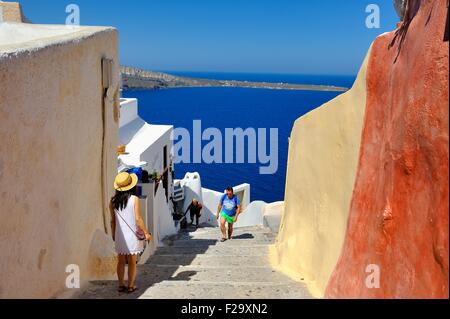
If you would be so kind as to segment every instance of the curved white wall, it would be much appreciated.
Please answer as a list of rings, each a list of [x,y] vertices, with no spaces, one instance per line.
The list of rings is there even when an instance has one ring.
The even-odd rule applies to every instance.
[[[268,203],[261,201],[255,201],[250,203],[244,211],[239,215],[238,220],[235,225],[235,227],[241,227],[258,226],[263,225],[263,220],[264,210]]]
[[[201,180],[200,175],[196,172],[193,173],[186,173],[184,178],[180,181],[180,185],[184,188],[184,192],[185,196],[183,207],[183,213],[188,208],[194,198],[203,203],[202,195],[202,191]]]

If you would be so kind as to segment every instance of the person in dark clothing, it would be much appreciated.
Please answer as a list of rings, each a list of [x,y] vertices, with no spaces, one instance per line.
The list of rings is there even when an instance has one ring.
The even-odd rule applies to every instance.
[[[203,208],[202,204],[197,200],[195,199],[193,199],[191,203],[187,209],[186,212],[186,214],[188,210],[190,213],[191,225],[195,224],[194,223],[194,218],[196,219],[196,223],[195,226],[198,227],[199,225],[199,219],[201,215],[201,212]]]

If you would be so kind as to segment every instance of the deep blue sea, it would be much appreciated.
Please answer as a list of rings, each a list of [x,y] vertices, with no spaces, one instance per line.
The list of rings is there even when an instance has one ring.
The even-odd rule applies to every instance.
[[[143,119],[152,124],[166,124],[189,129],[192,138],[193,120],[202,120],[202,130],[210,127],[218,128],[225,137],[225,128],[267,128],[267,138],[269,138],[269,128],[278,128],[278,171],[272,175],[260,175],[259,171],[260,163],[254,164],[176,164],[175,169],[176,178],[183,178],[186,172],[199,172],[202,179],[202,186],[219,191],[223,190],[228,186],[234,186],[243,183],[251,183],[251,200],[262,200],[269,202],[283,200],[284,196],[288,146],[288,140],[293,124],[296,119],[341,94],[332,92],[278,90],[238,88],[179,88],[162,90],[130,90],[122,92],[124,97],[133,97],[139,99],[139,113]],[[356,76],[324,76],[226,73],[191,73],[180,72],[176,75],[206,78],[221,79],[330,85],[351,87]]]

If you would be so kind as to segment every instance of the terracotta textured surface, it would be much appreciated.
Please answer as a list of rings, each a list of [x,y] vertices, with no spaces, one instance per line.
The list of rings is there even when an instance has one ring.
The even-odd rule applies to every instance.
[[[326,296],[332,298],[448,298],[448,227],[449,191],[448,187],[449,135],[448,75],[449,69],[449,43],[443,41],[447,14],[446,0],[410,1],[412,19],[402,42],[397,41],[391,49],[387,48],[395,36],[394,32],[379,37],[374,43],[367,73],[367,101],[365,123],[363,131],[359,166],[350,211],[346,237],[343,250],[326,290]],[[380,288],[370,289],[366,286],[366,267],[371,264],[379,265],[380,275]]]

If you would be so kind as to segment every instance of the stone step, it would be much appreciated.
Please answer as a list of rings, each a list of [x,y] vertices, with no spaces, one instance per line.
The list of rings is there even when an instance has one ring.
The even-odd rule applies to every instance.
[[[246,265],[261,266],[265,266],[269,263],[267,254],[256,256],[234,256],[219,254],[221,255],[188,255],[185,254],[181,255],[154,255],[147,261],[146,265],[156,265],[179,266],[187,266],[185,265],[210,267],[228,265],[232,267],[235,266]]]
[[[174,246],[170,247],[161,247],[156,250],[155,255],[199,255],[203,254],[216,255],[247,256],[264,255],[268,254],[270,245],[265,244],[257,245],[227,245],[227,243],[222,243],[219,245],[210,246],[184,247],[178,247]]]
[[[289,284],[283,283],[261,282],[237,282],[201,281],[197,282],[180,280],[181,281],[166,281],[154,285],[148,288],[140,297],[142,299],[302,299],[311,298],[309,292],[303,284],[293,282]]]
[[[291,283],[291,279],[277,272],[269,266],[247,266],[243,265],[237,266],[222,265],[212,266],[193,266],[191,265],[185,266],[151,265],[147,265],[139,270],[139,285],[148,287],[161,282],[183,281],[196,282],[227,282],[232,283],[249,282],[260,282],[277,284],[284,283],[288,284]]]
[[[182,299],[297,299],[312,298],[303,282],[296,282],[269,266],[269,249],[276,240],[276,235],[265,226],[250,227],[236,228],[234,232],[234,239],[223,243],[219,241],[221,236],[220,231],[217,227],[201,227],[197,229],[189,228],[164,240],[165,246],[158,248],[145,264],[138,266],[138,276],[137,283],[140,288],[135,294],[117,294],[117,281],[105,281],[91,282],[87,288],[78,295],[79,298],[103,298]]]
[[[197,233],[183,233],[174,238],[172,237],[167,238],[163,241],[171,242],[169,241],[186,240],[190,239],[197,240],[217,240],[223,237],[219,230],[215,232],[210,232],[201,234]],[[277,236],[272,233],[268,232],[256,232],[252,233],[248,232],[243,232],[239,233],[233,232],[232,238],[235,240],[239,240],[268,239],[275,240]]]
[[[221,231],[218,229],[214,231],[200,232],[181,232],[173,236],[168,238],[172,240],[192,238],[199,239],[210,239],[223,237]],[[277,236],[273,232],[263,230],[259,231],[233,231],[233,237],[246,239],[244,238],[261,237],[270,237],[274,238]]]
[[[222,244],[219,239],[188,239],[172,241],[165,241],[163,247],[204,247],[206,248],[214,246],[242,246],[265,245],[270,245],[275,243],[275,240],[270,238],[262,238],[258,239],[248,239],[244,240],[236,239],[230,240]]]
[[[220,233],[220,229],[217,227],[202,227],[196,228],[192,226],[189,226],[187,230],[182,230],[179,234],[175,235],[191,234],[204,235]],[[256,226],[254,227],[248,227],[234,228],[233,234],[237,234],[250,233],[252,234],[257,233],[272,233],[270,229],[270,228],[262,226]]]

